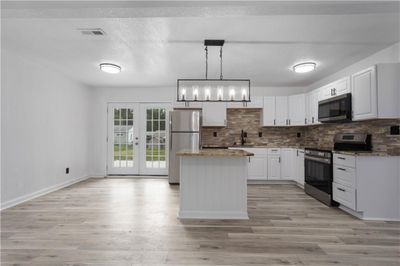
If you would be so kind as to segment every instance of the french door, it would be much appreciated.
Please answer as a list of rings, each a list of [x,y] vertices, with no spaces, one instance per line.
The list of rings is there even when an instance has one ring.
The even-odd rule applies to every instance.
[[[171,109],[171,104],[153,103],[110,103],[108,106],[108,151],[107,174],[110,175],[168,175],[168,130],[169,112]]]

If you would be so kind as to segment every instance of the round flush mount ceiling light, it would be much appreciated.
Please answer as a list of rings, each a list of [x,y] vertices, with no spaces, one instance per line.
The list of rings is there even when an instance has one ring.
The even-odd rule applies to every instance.
[[[316,67],[316,63],[312,62],[305,62],[293,66],[293,71],[297,73],[305,73],[309,72],[314,71]]]
[[[101,63],[100,65],[100,69],[104,72],[114,74],[120,73],[121,71],[121,67],[115,64],[107,63]]]

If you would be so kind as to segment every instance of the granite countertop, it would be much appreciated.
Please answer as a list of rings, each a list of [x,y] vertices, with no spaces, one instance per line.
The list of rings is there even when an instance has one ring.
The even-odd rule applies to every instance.
[[[197,152],[189,151],[181,151],[176,153],[177,156],[193,156],[212,157],[237,157],[254,156],[254,154],[243,150],[231,149],[202,149]]]
[[[400,151],[397,153],[391,153],[380,151],[382,152],[376,151],[333,151],[334,153],[339,154],[355,156],[400,156]]]

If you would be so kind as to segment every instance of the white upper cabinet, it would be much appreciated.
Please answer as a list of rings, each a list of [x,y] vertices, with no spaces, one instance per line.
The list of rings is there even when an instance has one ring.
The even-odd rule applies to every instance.
[[[288,124],[292,126],[301,125],[305,125],[306,123],[305,98],[305,94],[297,94],[299,95],[295,95],[289,96],[289,122]]]
[[[376,71],[374,66],[359,72],[352,75],[352,100],[353,116],[354,120],[368,119],[377,117],[377,100],[376,77]]]
[[[263,97],[261,96],[251,96],[251,102],[248,102],[247,104],[247,108],[263,108],[264,104],[263,103]]]
[[[320,92],[319,97],[319,101],[344,94],[350,92],[350,77],[346,77],[341,79],[324,86],[323,87],[319,89]]]
[[[275,117],[275,96],[270,96],[266,97],[263,97],[263,109],[262,116],[261,120],[262,126],[274,126],[276,122]]]
[[[319,90],[314,90],[310,92],[309,92],[306,97],[306,111],[307,125],[317,124],[321,123],[318,120],[318,104]]]
[[[226,110],[226,103],[222,102],[204,102],[202,112],[203,126],[210,127],[222,127],[226,126],[227,111]]]
[[[353,120],[362,120],[378,118],[399,118],[399,108],[400,64],[398,63],[391,63],[389,64],[380,64],[373,66],[354,74],[351,76]]]
[[[275,125],[280,126],[287,126],[288,124],[288,97],[286,96],[276,96],[275,101]]]
[[[203,104],[202,102],[188,102],[186,106],[185,103],[186,102],[177,102],[176,99],[173,103],[173,108],[177,108],[181,109],[184,108],[189,109],[198,108],[202,108]]]
[[[240,102],[228,102],[227,104],[227,108],[263,108],[263,97],[261,96],[251,96],[251,101],[246,103]]]

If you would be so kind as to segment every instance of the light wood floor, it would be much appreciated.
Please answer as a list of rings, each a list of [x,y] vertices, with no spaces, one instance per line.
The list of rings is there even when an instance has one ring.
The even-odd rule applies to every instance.
[[[1,239],[2,249],[1,265],[34,265],[38,266],[57,265],[119,265],[158,265],[162,264],[181,265],[371,265],[400,265],[400,223],[390,222],[367,222],[356,219],[335,208],[329,208],[304,194],[302,190],[293,185],[249,185],[249,221],[181,221],[177,219],[179,190],[176,186],[170,187],[166,180],[124,179],[91,179],[6,210],[2,212]]]

